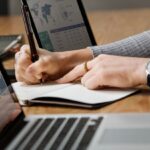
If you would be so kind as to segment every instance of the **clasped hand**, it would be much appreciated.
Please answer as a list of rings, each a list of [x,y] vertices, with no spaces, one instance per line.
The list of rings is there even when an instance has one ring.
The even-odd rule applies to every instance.
[[[77,58],[79,55],[72,56],[73,52],[66,52],[54,52],[52,53],[46,50],[39,49],[38,52],[40,57],[38,61],[34,63],[31,62],[29,47],[28,45],[24,45],[21,49],[16,55],[16,62],[15,67],[16,73],[16,77],[18,81],[25,82],[28,84],[34,84],[39,83],[41,79],[45,81],[49,80],[54,81],[54,80],[59,83],[64,83],[71,82],[81,77],[81,83],[89,89],[95,89],[105,87],[109,87],[128,88],[146,84],[146,74],[145,69],[146,63],[150,60],[147,58],[123,57],[119,56],[107,55],[100,55],[96,58],[87,60],[87,66],[89,71],[86,73],[84,66],[85,59],[81,60]],[[84,54],[79,50],[80,58]],[[74,63],[75,62],[68,57],[75,59],[73,60],[78,60],[78,62]]]

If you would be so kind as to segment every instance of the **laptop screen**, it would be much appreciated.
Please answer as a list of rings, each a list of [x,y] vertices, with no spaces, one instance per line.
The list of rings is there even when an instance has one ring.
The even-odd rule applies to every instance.
[[[7,86],[7,82],[6,84],[2,71],[3,73],[3,71],[0,66],[0,133],[6,125],[15,120],[17,116],[21,113],[21,109],[20,105],[16,102],[15,102],[13,97],[10,92],[9,86]]]
[[[26,0],[30,10],[36,30],[37,30],[38,36],[42,45],[42,47],[50,51],[58,51],[73,50],[87,47],[88,46],[92,46],[92,36],[89,35],[89,26],[87,30],[87,26],[85,22],[82,14],[81,11],[83,11],[83,7],[82,10],[79,7],[79,5],[77,0]]]

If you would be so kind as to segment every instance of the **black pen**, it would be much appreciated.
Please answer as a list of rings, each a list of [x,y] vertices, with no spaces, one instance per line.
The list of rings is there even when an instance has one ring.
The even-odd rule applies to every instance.
[[[22,6],[22,11],[24,22],[27,35],[30,48],[31,54],[31,58],[32,62],[34,62],[38,60],[39,58],[35,44],[32,30],[30,16],[28,9],[29,8],[25,5]]]
[[[28,11],[28,6],[24,5],[22,6],[22,10],[23,18],[24,22],[27,35],[30,48],[31,56],[31,60],[32,62],[36,62],[39,58],[39,57],[35,44],[33,35],[31,23],[29,9]],[[43,79],[42,80],[41,78],[40,83],[43,83]]]

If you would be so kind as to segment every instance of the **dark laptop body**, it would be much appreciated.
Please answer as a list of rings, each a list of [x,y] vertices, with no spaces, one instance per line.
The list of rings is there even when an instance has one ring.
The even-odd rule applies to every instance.
[[[6,147],[13,139],[16,135],[23,127],[26,123],[24,120],[24,114],[20,106],[20,112],[17,113],[16,117],[12,120],[11,121],[11,116],[13,112],[13,110],[17,109],[18,110],[18,108],[17,108],[15,103],[18,103],[17,101],[16,100],[15,95],[11,86],[11,84],[6,72],[1,62],[0,63],[0,121],[1,119],[0,128],[0,149],[2,149]],[[5,100],[6,100],[6,103],[2,102]],[[9,120],[8,122],[7,120],[8,118]],[[18,105],[17,107],[19,106],[19,104]],[[4,121],[5,123],[2,122]],[[5,119],[6,118],[6,121]]]

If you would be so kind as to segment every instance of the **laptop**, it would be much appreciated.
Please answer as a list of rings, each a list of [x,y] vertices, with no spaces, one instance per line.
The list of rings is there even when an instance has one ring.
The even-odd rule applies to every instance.
[[[96,45],[96,42],[93,35],[84,7],[82,3],[82,0],[20,0],[21,2],[21,6],[24,5],[28,7],[30,14],[33,31],[39,47],[42,48],[46,49],[52,52],[64,51],[73,50],[84,48],[90,46]]]
[[[43,115],[34,115],[26,117],[25,116],[19,104],[9,80],[2,64],[0,62],[0,150],[6,149],[7,150],[66,150],[130,150],[150,150],[150,113],[144,114],[127,114],[84,114],[50,115],[51,114]]]

